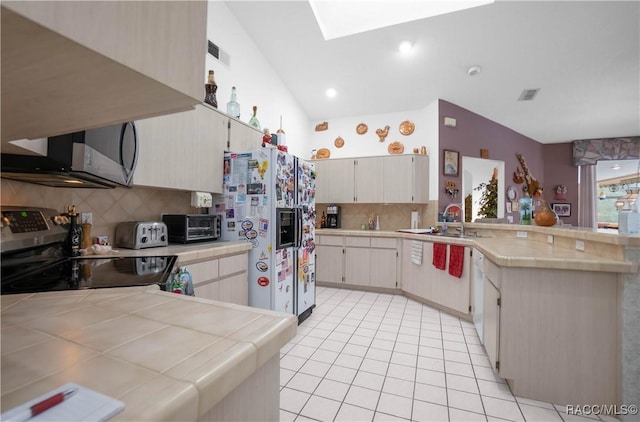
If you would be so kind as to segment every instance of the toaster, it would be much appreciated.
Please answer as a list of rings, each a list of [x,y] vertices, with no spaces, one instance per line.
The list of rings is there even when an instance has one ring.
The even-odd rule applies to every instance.
[[[139,249],[164,246],[168,246],[168,231],[165,222],[147,221],[145,222],[123,222],[116,225],[115,240],[116,247],[132,249]]]

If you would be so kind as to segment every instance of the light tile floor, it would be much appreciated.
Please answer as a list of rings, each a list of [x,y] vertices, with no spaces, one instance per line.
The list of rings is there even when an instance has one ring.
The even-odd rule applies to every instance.
[[[317,287],[317,307],[310,317],[299,326],[296,337],[281,349],[280,382],[280,421],[492,421],[614,421],[618,419],[602,416],[583,417],[565,414],[565,406],[514,397],[506,383],[494,373],[473,324],[402,296],[322,287]]]

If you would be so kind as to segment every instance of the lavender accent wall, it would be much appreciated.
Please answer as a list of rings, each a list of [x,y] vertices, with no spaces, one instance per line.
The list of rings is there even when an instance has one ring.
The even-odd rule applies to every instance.
[[[550,203],[559,202],[572,204],[572,211],[570,217],[561,217],[562,223],[576,226],[578,221],[578,167],[574,166],[572,161],[573,151],[573,147],[572,143],[561,143],[559,144],[547,144],[543,145],[545,199]],[[560,184],[567,186],[566,200],[556,200],[553,187]]]
[[[461,156],[480,157],[480,149],[489,149],[489,159],[501,160],[505,161],[506,187],[513,185],[518,189],[519,198],[522,196],[522,185],[517,185],[512,181],[513,173],[519,164],[515,153],[521,153],[526,161],[530,171],[545,189],[545,198],[552,194],[551,188],[560,181],[545,181],[543,144],[516,132],[498,123],[444,100],[439,100],[439,149],[440,159],[438,164],[439,170],[439,190],[438,205],[440,213],[450,202],[462,202],[460,195],[453,201],[444,191],[445,182],[451,180],[456,182],[458,186],[462,186],[462,171],[457,177],[443,176],[442,150],[447,149],[459,151]],[[444,126],[444,117],[456,118],[456,127],[450,127]],[[514,215],[514,223],[519,222],[519,215],[515,213],[505,215]],[[571,160],[571,152],[566,159]]]

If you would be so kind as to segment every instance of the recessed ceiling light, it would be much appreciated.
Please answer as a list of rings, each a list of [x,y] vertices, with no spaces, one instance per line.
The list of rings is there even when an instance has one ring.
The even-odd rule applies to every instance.
[[[468,75],[470,76],[474,76],[478,75],[481,71],[481,69],[479,66],[475,65],[468,68]]]
[[[336,96],[337,95],[337,91],[333,88],[330,88],[326,90],[326,93],[327,97],[332,98]]]
[[[408,41],[404,41],[399,44],[399,51],[403,54],[407,54],[411,53],[413,49],[413,45]]]

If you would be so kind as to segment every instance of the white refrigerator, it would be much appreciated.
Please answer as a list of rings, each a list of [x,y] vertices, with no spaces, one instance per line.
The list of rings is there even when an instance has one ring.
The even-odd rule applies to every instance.
[[[223,240],[245,240],[250,242],[248,279],[249,305],[256,307],[297,315],[300,323],[310,315],[315,304],[315,186],[314,165],[282,151],[269,147],[242,153],[226,153],[224,159],[224,202],[215,208],[223,214],[222,234]]]

